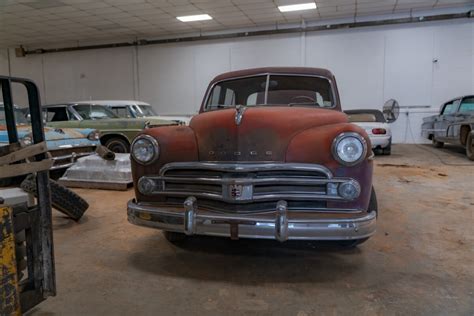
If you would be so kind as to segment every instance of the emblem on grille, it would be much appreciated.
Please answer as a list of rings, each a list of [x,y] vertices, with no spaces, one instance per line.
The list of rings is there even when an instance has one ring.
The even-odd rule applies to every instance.
[[[235,109],[236,109],[235,120],[236,125],[240,125],[241,122],[243,118],[244,112],[246,109],[247,108],[241,105],[237,105]]]
[[[229,186],[229,196],[234,199],[237,199],[241,197],[242,195],[242,189],[243,189],[242,185],[232,184],[230,185]]]

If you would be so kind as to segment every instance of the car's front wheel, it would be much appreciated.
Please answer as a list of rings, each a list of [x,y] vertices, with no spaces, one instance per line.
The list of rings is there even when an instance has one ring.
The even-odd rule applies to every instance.
[[[163,231],[164,235],[167,240],[172,243],[178,242],[183,240],[186,239],[186,235],[183,233],[174,232],[168,231]]]
[[[466,155],[468,158],[469,159],[474,161],[474,138],[472,133],[469,133],[466,142]]]
[[[369,239],[369,237],[364,238],[351,240],[344,240],[336,241],[337,246],[345,248],[352,248],[363,243]],[[378,206],[376,194],[374,188],[372,187],[368,210],[366,211],[369,213],[373,211],[375,211],[378,217]]]
[[[115,137],[107,140],[104,145],[110,150],[115,153],[129,153],[130,149],[130,146],[128,142],[121,138]]]

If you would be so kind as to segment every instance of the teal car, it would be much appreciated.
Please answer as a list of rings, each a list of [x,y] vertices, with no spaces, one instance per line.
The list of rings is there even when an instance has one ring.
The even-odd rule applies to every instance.
[[[80,128],[62,128],[44,127],[45,138],[49,153],[50,153],[54,162],[53,166],[51,170],[63,171],[75,163],[77,159],[94,153],[96,148],[100,143],[99,139],[100,135],[98,131],[94,129]],[[32,144],[32,139],[31,128],[23,110],[16,106],[14,111],[17,128],[18,136],[22,145],[27,146]],[[5,119],[4,108],[0,103],[0,146],[8,145],[9,141],[8,136]]]
[[[115,153],[128,153],[130,149],[130,145],[135,137],[145,128],[170,125],[177,125],[178,123],[171,121],[155,118],[146,117],[140,118],[121,118],[108,108],[99,104],[95,104],[93,101],[89,103],[79,102],[48,105],[43,106],[43,113],[45,121],[48,126],[59,128],[91,128],[100,131],[100,143]]]

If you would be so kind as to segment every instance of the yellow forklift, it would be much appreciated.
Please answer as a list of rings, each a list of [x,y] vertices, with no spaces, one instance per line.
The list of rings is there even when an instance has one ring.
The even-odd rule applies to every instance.
[[[10,203],[7,198],[0,196],[0,263],[1,267],[0,284],[0,315],[21,315],[47,298],[56,294],[54,255],[53,245],[51,192],[50,194],[49,170],[53,162],[47,152],[44,133],[39,92],[35,83],[27,79],[0,76],[0,85],[4,109],[4,113],[0,113],[3,117],[5,125],[0,125],[0,129],[6,130],[8,134],[8,145],[0,147],[0,180],[13,178],[30,174],[36,174],[36,199],[32,199],[31,203],[25,204]],[[31,118],[31,130],[33,145],[25,147],[20,144],[14,117],[14,105],[12,95],[12,83],[22,85],[26,88]]]

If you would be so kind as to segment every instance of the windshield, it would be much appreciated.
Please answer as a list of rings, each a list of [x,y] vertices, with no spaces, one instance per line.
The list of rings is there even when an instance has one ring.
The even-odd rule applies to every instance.
[[[15,108],[14,111],[15,120],[17,125],[25,124],[29,124],[25,116],[25,113],[21,110],[17,108]],[[5,117],[4,106],[0,107],[0,125],[6,125],[6,119]]]
[[[235,105],[254,106],[279,105],[302,106],[333,107],[333,102],[330,81],[326,78],[305,76],[287,75],[261,75],[259,76],[228,80],[217,83],[210,92],[206,104],[206,110],[212,110],[222,108],[234,107]]]
[[[78,105],[74,105],[73,107],[81,117],[85,120],[110,119],[108,118],[118,118],[118,116],[112,112],[112,111],[107,108],[103,106],[97,105],[80,104]]]
[[[135,108],[135,112],[137,117],[144,117],[157,116],[152,107],[153,106],[147,105],[136,105]]]

